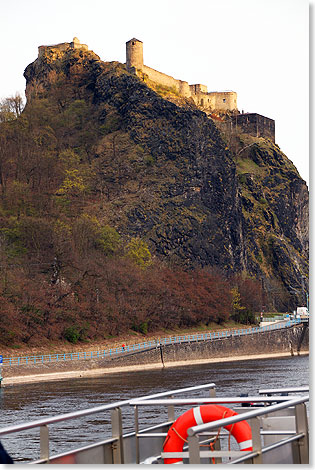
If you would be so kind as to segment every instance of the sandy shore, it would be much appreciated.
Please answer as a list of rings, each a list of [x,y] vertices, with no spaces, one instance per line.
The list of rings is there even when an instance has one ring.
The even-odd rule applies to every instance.
[[[128,366],[124,367],[118,366],[114,368],[98,368],[87,370],[79,370],[60,372],[41,374],[35,374],[22,376],[2,378],[2,386],[25,383],[56,380],[60,380],[74,378],[99,376],[118,373],[155,369],[161,369],[162,367],[161,363],[153,363],[151,364],[134,366]],[[270,358],[288,357],[292,355],[288,352],[285,353],[278,353],[264,354],[248,356],[249,355],[239,356],[194,360],[189,362],[189,365],[208,363],[216,363],[263,359]],[[165,368],[184,366],[188,364],[187,361],[178,361],[176,362],[170,362],[165,364]],[[308,355],[308,352],[302,351],[299,355]]]

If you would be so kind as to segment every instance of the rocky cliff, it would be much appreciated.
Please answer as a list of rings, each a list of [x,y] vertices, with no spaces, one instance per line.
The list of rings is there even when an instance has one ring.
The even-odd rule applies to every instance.
[[[290,285],[300,291],[303,276],[308,277],[308,190],[293,164],[274,143],[269,140],[238,133],[230,135],[203,112],[188,102],[181,102],[166,89],[153,90],[138,78],[128,73],[123,64],[102,62],[94,52],[81,50],[55,51],[50,50],[25,69],[27,104],[45,100],[53,108],[56,115],[71,117],[78,125],[68,125],[67,133],[58,122],[54,127],[70,148],[77,149],[80,156],[79,165],[88,165],[94,175],[89,179],[90,191],[85,207],[99,218],[105,218],[124,237],[138,236],[147,241],[151,254],[188,268],[199,266],[223,269],[226,273],[243,272],[263,280],[265,291],[273,292],[276,305],[277,298],[294,307],[296,300],[290,293]],[[76,106],[85,109],[79,116],[69,114]]]

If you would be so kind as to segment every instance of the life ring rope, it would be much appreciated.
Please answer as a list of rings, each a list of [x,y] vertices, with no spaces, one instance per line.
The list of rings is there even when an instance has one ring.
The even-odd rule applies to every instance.
[[[176,428],[173,427],[173,430],[178,436],[179,437],[186,443],[188,443],[188,441],[180,435],[176,429]]]

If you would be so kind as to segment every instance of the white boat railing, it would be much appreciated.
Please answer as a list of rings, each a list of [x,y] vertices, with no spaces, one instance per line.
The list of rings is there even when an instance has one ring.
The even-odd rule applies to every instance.
[[[281,447],[290,446],[286,451],[288,461],[284,463],[308,463],[309,446],[308,441],[308,424],[305,403],[309,400],[309,396],[294,398],[286,396],[258,396],[245,397],[219,397],[206,399],[202,398],[186,399],[158,399],[148,400],[134,399],[129,403],[136,407],[158,406],[176,406],[211,404],[225,404],[259,406],[251,411],[242,410],[242,413],[232,417],[192,427],[188,431],[188,446],[184,446],[183,452],[161,452],[161,458],[181,458],[192,464],[200,464],[205,459],[217,459],[228,458],[238,457],[238,459],[224,463],[268,463],[268,456],[273,451]],[[217,429],[248,419],[253,435],[253,451],[249,452],[230,450],[200,450],[200,442],[210,442],[212,436],[217,436]],[[295,429],[285,429],[274,427],[269,431],[264,429],[263,424],[258,418],[263,417],[269,420],[277,412],[289,409],[295,407],[288,416],[277,416],[275,422],[281,424],[290,416],[296,419],[290,421],[291,428],[295,423]],[[262,446],[261,440],[271,436],[279,438],[277,442],[268,445]],[[283,389],[291,392],[296,391],[304,391],[305,387]],[[144,438],[145,434],[136,436],[140,439]],[[205,436],[209,437],[208,441],[202,440]],[[287,435],[291,436],[283,439],[280,438]],[[284,390],[274,389],[279,393]],[[298,441],[298,447],[294,446]],[[266,405],[259,408],[261,404]]]
[[[309,444],[308,439],[308,424],[306,404],[310,396],[284,396],[279,393],[304,393],[308,387],[302,387],[278,389],[261,389],[257,395],[247,396],[217,397],[214,382],[201,385],[163,392],[78,411],[11,426],[0,429],[0,436],[36,428],[40,430],[40,459],[28,463],[41,463],[112,464],[163,463],[163,458],[182,458],[184,463],[208,463],[215,459],[216,463],[274,463],[281,455],[284,460],[276,463],[308,463]],[[111,434],[103,440],[56,455],[50,455],[50,441],[49,428],[54,424],[96,414],[101,415],[106,412],[111,412]],[[182,452],[170,453],[163,453],[163,444],[168,431],[175,418],[175,407],[178,407],[177,413],[182,413],[183,408],[191,408],[203,404],[224,404],[235,409],[239,414],[234,416],[188,428],[188,444],[184,446]],[[201,448],[200,443],[210,445],[218,434],[217,429],[246,419],[252,428],[253,451],[248,452],[232,449],[225,450],[225,441],[229,434],[224,429],[220,435],[220,444],[213,450]],[[140,430],[139,412],[143,410],[149,414],[153,408],[156,412],[156,407],[164,407],[168,412],[168,420],[157,425]],[[127,434],[123,432],[122,410],[127,407],[134,407],[134,431]],[[187,398],[173,397],[183,393],[190,394],[195,391],[200,392],[208,391],[207,396],[191,396]]]
[[[259,390],[259,394],[269,394],[288,393],[294,393],[305,392],[309,392],[309,386],[302,386],[300,387],[289,387],[285,388],[269,389],[261,389]]]
[[[68,457],[72,457],[74,463],[85,463],[86,455],[91,456],[89,461],[91,464],[95,455],[97,459],[99,454],[95,449],[101,448],[105,457],[106,461],[93,463],[136,463],[125,461],[124,455],[124,446],[122,442],[123,437],[129,438],[134,437],[135,433],[131,433],[125,436],[123,436],[122,419],[122,414],[121,409],[130,405],[130,399],[115,402],[111,404],[90,408],[24,423],[5,427],[0,429],[0,437],[10,434],[37,428],[40,430],[40,459],[29,463],[61,463]],[[111,425],[112,437],[91,445],[86,446],[61,454],[51,457],[49,449],[50,445],[49,426],[58,423],[77,419],[81,417],[103,413],[111,411]],[[141,397],[141,400],[147,400],[175,395],[188,392],[192,392],[202,390],[209,390],[209,396],[215,396],[215,383],[208,383],[201,385],[166,391]],[[169,418],[174,416],[174,410],[171,405],[168,412]],[[158,426],[171,425],[172,419],[165,423]],[[151,428],[156,430],[157,426]]]
[[[199,451],[199,435],[206,432],[213,431],[218,428],[227,426],[243,420],[249,421],[252,429],[253,451],[246,454],[235,461],[229,463],[239,463],[243,462],[257,464],[263,464],[263,455],[269,451],[273,450],[294,442],[299,442],[297,459],[298,457],[299,462],[291,462],[305,464],[309,463],[308,423],[305,404],[309,399],[309,395],[290,399],[262,409],[256,409],[251,411],[247,411],[239,415],[226,418],[209,423],[194,426],[188,429],[188,451],[189,463],[196,464],[200,463],[200,458],[215,456],[210,452],[205,452]],[[260,423],[258,417],[289,408],[290,407],[295,407],[296,427],[294,434],[290,438],[284,439],[268,447],[262,448],[261,439]],[[219,450],[216,456],[222,457]],[[277,430],[274,434],[280,434]],[[276,397],[268,397],[273,399]]]

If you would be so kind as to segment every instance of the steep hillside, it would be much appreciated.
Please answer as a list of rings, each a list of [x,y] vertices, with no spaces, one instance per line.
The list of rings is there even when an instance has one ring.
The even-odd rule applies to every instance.
[[[308,276],[308,194],[306,186],[293,165],[277,146],[267,140],[243,134],[226,134],[211,118],[188,102],[181,102],[166,89],[153,89],[138,78],[128,73],[124,65],[116,62],[104,63],[92,51],[49,49],[25,69],[27,104],[23,113],[16,121],[7,123],[2,127],[1,206],[1,232],[5,244],[7,265],[40,266],[39,270],[51,283],[58,282],[66,292],[88,281],[98,303],[100,286],[95,285],[105,262],[102,257],[127,253],[143,266],[165,261],[184,280],[184,271],[205,267],[208,272],[222,271],[229,277],[238,273],[255,278],[263,289],[256,299],[256,312],[263,306],[284,309],[295,308],[297,299],[290,289],[295,288],[304,302],[301,286]],[[156,273],[149,282],[153,291],[159,280]],[[135,275],[128,288],[139,281],[141,274]],[[164,287],[175,274],[164,275]],[[193,273],[188,285],[193,290]]]
[[[185,110],[163,99],[135,77],[128,74],[122,64],[106,64],[98,62],[91,66],[87,93],[83,91],[85,98],[89,97],[98,111],[98,125],[103,135],[91,151],[91,157],[95,160],[92,164],[97,172],[96,183],[106,195],[102,209],[98,209],[97,215],[102,217],[102,211],[110,215],[110,220],[122,234],[143,236],[149,243],[151,250],[158,255],[164,255],[187,265],[217,265],[232,270],[245,268],[244,251],[241,239],[242,227],[242,217],[233,157],[226,149],[214,124],[199,110]],[[43,74],[37,74],[36,65],[26,70],[29,91],[32,86],[34,75],[37,79],[46,78]]]
[[[277,289],[301,286],[301,275],[307,275],[308,251],[308,190],[294,166],[278,147],[268,140],[243,134],[222,137],[214,122],[193,106],[178,106],[167,100],[168,90],[159,89],[160,95],[126,71],[121,63],[102,63],[94,53],[72,52],[57,58],[46,57],[36,61],[26,69],[28,96],[35,83],[42,84],[43,96],[52,98],[50,73],[56,72],[65,79],[59,86],[72,88],[70,97],[81,96],[92,105],[96,125],[102,134],[89,149],[93,166],[97,171],[93,189],[97,196],[104,194],[102,204],[96,203],[94,210],[98,217],[106,213],[111,223],[125,236],[140,236],[148,242],[151,251],[158,256],[165,256],[173,262],[188,266],[218,266],[228,271],[244,271],[266,280],[268,286],[276,281]]]

